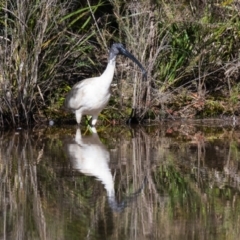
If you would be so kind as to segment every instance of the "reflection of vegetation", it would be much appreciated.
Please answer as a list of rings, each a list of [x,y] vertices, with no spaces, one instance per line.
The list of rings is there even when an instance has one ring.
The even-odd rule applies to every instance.
[[[207,127],[205,132],[202,127],[182,124],[178,126],[168,126],[130,129],[124,128],[102,129],[99,133],[102,141],[108,148],[111,156],[110,165],[115,182],[116,197],[119,202],[141,186],[145,176],[147,180],[140,195],[128,203],[128,207],[121,213],[113,213],[108,204],[105,190],[101,183],[92,177],[85,176],[73,170],[65,154],[64,142],[73,137],[76,129],[52,129],[30,132],[22,131],[19,135],[9,133],[3,134],[0,140],[0,172],[1,176],[0,189],[0,209],[4,216],[0,221],[0,236],[19,236],[23,239],[83,239],[87,236],[91,239],[138,239],[142,237],[156,239],[190,239],[204,236],[208,239],[237,239],[239,234],[240,212],[239,152],[238,141],[240,132],[230,129],[220,129]]]

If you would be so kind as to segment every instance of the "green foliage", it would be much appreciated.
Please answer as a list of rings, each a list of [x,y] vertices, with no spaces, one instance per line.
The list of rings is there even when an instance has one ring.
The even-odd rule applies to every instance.
[[[209,99],[207,99],[205,105],[204,109],[201,113],[201,117],[216,117],[221,114],[224,113],[224,108],[222,104],[221,103],[221,102],[216,101]]]
[[[77,28],[81,31],[88,31],[90,27],[89,24],[91,24],[91,18],[89,6],[85,6],[87,7],[82,7],[64,16],[60,21],[61,23],[67,21],[65,20],[69,20],[69,22],[66,27],[68,28],[75,27],[77,26],[75,25],[80,23],[80,27]],[[98,9],[99,7],[103,6],[103,2],[99,1],[96,5],[91,6],[91,10],[94,14]]]
[[[230,97],[229,99],[231,104],[236,105],[238,103],[240,95],[240,83],[238,83],[238,84],[232,87],[230,91]]]
[[[34,1],[24,0],[22,1],[2,1],[1,6],[4,14],[0,15],[0,22],[2,29],[0,41],[0,50],[3,50],[0,67],[1,73],[0,78],[5,80],[0,82],[1,109],[0,114],[2,121],[0,125],[8,124],[12,125],[16,125],[20,123],[30,125],[33,120],[37,121],[38,117],[34,117],[37,111],[38,114],[48,106],[58,101],[57,106],[64,100],[60,96],[66,87],[64,80],[76,71],[83,67],[89,67],[92,63],[91,58],[87,57],[92,48],[87,41],[95,35],[95,33],[90,24],[91,12],[95,12],[102,3],[100,2],[90,8],[88,7],[72,8],[74,1],[63,2],[59,0],[48,0]],[[80,24],[81,28],[76,26]]]
[[[148,80],[150,84],[146,87],[141,84],[140,76],[136,76],[134,72],[127,74],[128,79],[133,79],[134,95],[132,101],[133,108],[139,109],[139,118],[148,112],[145,106],[145,101],[150,102],[149,107],[152,105],[162,105],[162,94],[170,92],[173,88],[180,87],[186,88],[190,87],[200,95],[205,98],[205,92],[214,92],[215,83],[206,91],[206,85],[210,86],[209,82],[213,79],[216,73],[221,79],[223,84],[227,84],[222,65],[227,62],[234,61],[238,58],[239,54],[236,50],[240,48],[239,43],[239,15],[232,2],[225,2],[218,5],[212,4],[181,1],[176,4],[175,1],[159,1],[153,6],[150,1],[138,1],[137,5],[132,2],[126,3],[116,0],[111,2],[114,8],[114,13],[119,26],[119,35],[120,41],[124,39],[127,46],[147,67],[148,71]],[[148,92],[145,100],[142,97],[143,92]],[[168,94],[165,98],[170,98],[172,94]]]
[[[0,106],[0,125],[17,125],[21,122],[28,125],[39,119],[35,115],[43,115],[46,109],[58,110],[64,100],[65,94],[75,82],[87,77],[98,74],[103,71],[103,66],[106,62],[106,51],[111,42],[123,42],[129,51],[135,55],[148,71],[148,83],[142,83],[141,73],[130,64],[125,63],[126,59],[119,58],[118,70],[116,78],[126,79],[128,83],[127,89],[133,89],[132,97],[125,98],[121,104],[123,112],[129,112],[129,107],[136,109],[136,117],[141,120],[147,113],[152,111],[152,107],[164,108],[168,104],[172,105],[173,95],[184,88],[205,99],[219,89],[229,89],[229,93],[218,91],[223,96],[230,96],[228,100],[230,108],[238,109],[238,96],[239,88],[231,87],[237,85],[239,77],[238,68],[238,61],[240,54],[240,23],[239,6],[233,1],[218,1],[218,3],[203,1],[165,1],[161,0],[153,2],[149,0],[129,1],[116,0],[106,1],[96,1],[90,6],[90,1],[84,2],[53,0],[25,0],[21,1],[7,0],[1,0],[0,5],[1,10],[0,17]],[[220,113],[220,109],[209,102],[206,112]],[[110,104],[114,107],[119,99],[115,99]],[[229,69],[229,65],[234,65],[234,71]],[[234,110],[224,109],[226,113]],[[119,95],[124,95],[124,88]],[[114,114],[110,113],[115,118],[119,118]]]
[[[169,46],[167,53],[163,53],[163,55],[159,62],[159,69],[155,70],[159,72],[159,76],[162,81],[167,83],[168,87],[169,86],[187,76],[187,71],[184,71],[188,65],[189,59],[192,54],[193,47],[196,42],[196,37],[199,30],[199,26],[189,23],[184,23],[180,24],[174,23],[169,26],[167,30],[170,37]]]

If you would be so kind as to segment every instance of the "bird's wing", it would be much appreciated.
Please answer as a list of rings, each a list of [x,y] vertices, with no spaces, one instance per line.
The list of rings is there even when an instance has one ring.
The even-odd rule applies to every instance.
[[[83,99],[85,94],[84,85],[84,81],[83,81],[74,85],[73,87],[67,95],[65,100],[64,105],[65,108],[75,110],[80,108],[81,106],[82,99]]]
[[[90,97],[89,96],[89,93],[92,93],[92,87],[95,86],[96,88],[96,80],[98,80],[98,77],[92,77],[94,78],[89,78],[81,81],[75,84],[67,95],[65,100],[64,107],[68,109],[75,110],[76,110],[84,106],[85,104],[86,96]]]

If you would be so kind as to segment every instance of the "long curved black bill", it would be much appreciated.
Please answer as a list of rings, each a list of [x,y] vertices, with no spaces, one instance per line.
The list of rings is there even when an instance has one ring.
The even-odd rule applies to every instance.
[[[124,55],[136,63],[142,71],[143,77],[144,78],[146,78],[147,74],[147,72],[139,61],[129,52],[124,48],[121,48],[121,54]]]

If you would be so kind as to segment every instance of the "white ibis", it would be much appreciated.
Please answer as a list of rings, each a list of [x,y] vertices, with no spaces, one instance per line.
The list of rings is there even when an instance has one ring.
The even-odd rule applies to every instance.
[[[102,75],[98,77],[89,78],[81,81],[75,84],[66,97],[64,107],[76,113],[75,114],[77,123],[80,124],[83,115],[88,115],[92,116],[91,125],[95,126],[98,117],[100,113],[108,103],[110,96],[110,86],[113,79],[116,61],[116,55],[120,54],[124,55],[129,58],[137,64],[141,69],[143,74],[146,75],[146,71],[140,63],[132,54],[127,51],[121,43],[114,43],[111,48],[109,54],[108,63],[106,68]]]

